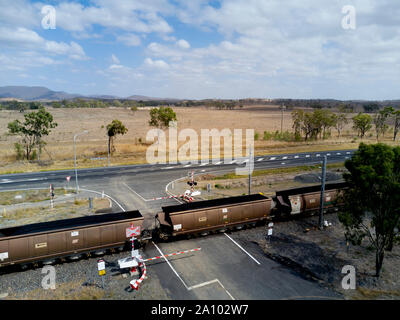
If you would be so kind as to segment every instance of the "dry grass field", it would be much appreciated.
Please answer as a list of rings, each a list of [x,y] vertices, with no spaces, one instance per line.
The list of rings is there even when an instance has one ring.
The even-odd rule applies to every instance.
[[[42,164],[34,162],[16,161],[14,143],[18,141],[17,137],[7,135],[7,124],[16,119],[23,120],[23,114],[17,111],[0,110],[0,173],[5,173],[72,168],[74,166],[73,135],[88,129],[88,134],[79,136],[77,140],[77,156],[80,167],[102,166],[106,165],[106,160],[92,159],[107,157],[107,138],[105,126],[115,119],[120,119],[128,129],[128,133],[123,136],[118,136],[115,143],[116,151],[112,156],[111,165],[146,163],[146,151],[151,142],[146,143],[146,135],[149,129],[149,108],[142,108],[135,112],[122,108],[92,109],[58,109],[48,108],[58,125],[46,139],[47,145],[41,156]],[[183,129],[188,128],[194,129],[200,135],[201,129],[230,129],[233,133],[233,129],[253,129],[259,133],[260,138],[255,143],[255,155],[308,151],[318,151],[351,148],[357,148],[360,141],[355,136],[350,123],[344,130],[341,138],[337,139],[337,134],[334,129],[330,139],[307,142],[263,141],[263,131],[279,131],[281,127],[281,114],[277,107],[271,106],[246,106],[242,109],[232,110],[222,110],[208,109],[204,107],[190,108],[174,108],[178,121],[178,132]],[[286,111],[283,118],[283,130],[292,131],[292,122],[290,111]],[[374,138],[368,134],[365,142],[377,142]],[[390,143],[389,134],[384,141]],[[243,130],[243,139],[246,132]]]

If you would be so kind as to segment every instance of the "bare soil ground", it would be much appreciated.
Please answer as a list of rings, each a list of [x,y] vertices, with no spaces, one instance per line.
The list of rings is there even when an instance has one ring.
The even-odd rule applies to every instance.
[[[108,211],[110,207],[110,203],[108,199],[94,198],[92,203],[93,207],[91,210],[89,207],[89,199],[83,195],[77,197],[70,195],[55,195],[53,207],[51,207],[50,201],[46,200],[31,202],[17,202],[0,207],[0,228],[5,228],[35,223],[73,218],[95,214]],[[15,192],[0,192],[0,198],[10,198],[9,194]],[[36,191],[26,191],[25,193],[29,199],[31,193],[38,192]],[[24,193],[24,192],[19,192],[19,194]]]
[[[112,156],[111,163],[115,165],[122,164],[144,163],[147,149],[151,141],[146,144],[146,135],[149,129],[149,108],[142,108],[135,112],[122,108],[94,109],[49,109],[58,125],[46,139],[47,145],[41,156],[41,162],[16,161],[14,143],[18,141],[17,137],[7,135],[7,124],[16,119],[23,120],[23,112],[4,110],[0,111],[0,173],[48,170],[74,167],[73,136],[87,129],[89,134],[78,136],[77,141],[77,154],[79,167],[104,166],[108,163],[106,159],[99,159],[107,157],[107,144],[106,125],[115,119],[121,120],[128,129],[128,133],[123,136],[118,136],[115,143],[116,151]],[[233,129],[252,129],[259,134],[260,138],[255,143],[255,155],[293,152],[357,148],[359,142],[355,137],[350,124],[344,129],[342,137],[337,139],[336,132],[332,130],[332,138],[323,141],[301,142],[291,142],[263,140],[263,131],[280,131],[281,121],[281,113],[272,106],[246,106],[242,109],[234,110],[216,110],[203,107],[193,108],[174,108],[178,121],[178,131],[187,128],[194,129],[200,135],[201,129],[230,129],[233,133]],[[285,111],[283,121],[283,130],[292,130],[292,122],[290,111]],[[364,141],[376,142],[371,136]],[[390,142],[389,134],[385,141]]]
[[[242,241],[251,241],[257,243],[263,250],[268,257],[295,271],[308,280],[316,281],[343,294],[346,299],[400,299],[400,279],[399,275],[400,261],[400,246],[395,247],[392,252],[387,252],[380,278],[375,278],[375,253],[366,240],[361,246],[352,246],[348,249],[344,234],[344,228],[337,218],[337,213],[325,214],[325,219],[333,224],[321,231],[317,228],[318,224],[317,216],[282,222],[275,222],[271,239],[266,238],[267,231],[265,227],[245,230],[239,233]],[[356,290],[344,290],[341,285],[343,277],[347,274],[342,274],[342,268],[346,265],[354,266],[356,270]]]

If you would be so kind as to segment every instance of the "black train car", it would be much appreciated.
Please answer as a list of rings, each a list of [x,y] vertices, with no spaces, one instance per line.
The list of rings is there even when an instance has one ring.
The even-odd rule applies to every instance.
[[[272,199],[259,194],[248,195],[194,202],[174,206],[162,207],[163,212],[158,214],[157,218],[160,223],[160,236],[163,238],[184,234],[198,233],[204,234],[214,230],[222,230],[227,228],[236,227],[240,228],[243,224],[254,224],[259,221],[267,219],[273,204]]]
[[[142,226],[144,219],[139,211],[123,212],[81,217],[26,225],[0,229],[0,267],[15,264],[25,264],[37,261],[50,261],[56,258],[70,256],[75,257],[83,253],[98,252],[110,248],[122,248],[126,243],[126,229],[132,225],[137,226]]]
[[[313,185],[309,186],[278,191],[277,191],[274,200],[276,204],[274,215],[277,216],[287,216],[300,214],[318,212],[320,205],[321,185]],[[336,182],[334,183],[325,183],[324,202],[324,208],[329,209],[337,205],[338,193],[348,185],[344,182]]]

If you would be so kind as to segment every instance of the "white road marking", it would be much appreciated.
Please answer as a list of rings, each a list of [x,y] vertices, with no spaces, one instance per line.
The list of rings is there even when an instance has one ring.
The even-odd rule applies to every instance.
[[[277,157],[272,157],[268,160],[275,160],[276,158]]]
[[[222,164],[222,161],[218,161],[220,162],[215,163],[215,165],[218,165]]]
[[[330,156],[332,154],[328,153],[327,152],[326,156]]]
[[[144,201],[146,202],[151,200],[149,200],[144,198],[139,194],[136,192],[131,188],[124,182],[121,184],[124,184],[128,189],[139,197]]]
[[[210,164],[208,163],[201,163],[200,166],[204,166]]]
[[[183,280],[179,275],[177,272],[172,266],[168,260],[163,253],[156,244],[152,241],[153,244],[158,251],[162,257],[167,263],[171,269],[176,275],[180,280],[182,282],[186,289],[190,289],[189,288]]]
[[[261,161],[265,159],[263,158],[261,158],[256,161]]]
[[[237,160],[233,160],[228,164],[232,164],[237,162]]]
[[[218,279],[216,279],[209,281],[205,282],[189,287],[188,290],[192,290],[198,288],[214,283],[217,283],[222,287],[232,300],[236,300],[235,299],[226,289]]]
[[[166,193],[171,196],[176,196],[176,195],[168,191],[168,186],[176,181],[181,180],[186,178],[188,177],[183,177],[176,179],[172,181],[171,181],[166,185],[165,190]],[[183,202],[181,201],[176,198],[171,198],[173,199],[181,204],[185,202]]]
[[[282,158],[284,160],[288,158],[289,157],[285,156]]]
[[[186,165],[183,167],[187,168],[185,167],[191,167],[191,164]]]
[[[309,155],[304,156],[307,158],[308,158],[311,156]]]
[[[125,212],[126,210],[114,199],[110,196],[104,193],[104,196],[108,197],[110,199],[116,203],[121,209],[122,210]],[[84,191],[91,192],[102,195],[103,194],[97,191],[85,189],[79,188],[79,189]]]
[[[316,154],[316,157],[320,157],[320,154]]]
[[[285,165],[285,162],[280,163],[283,165]]]
[[[201,171],[201,172],[205,172],[207,170],[204,169],[202,170]]]
[[[341,155],[341,153],[336,153],[337,155]]]
[[[346,154],[351,154],[351,152],[346,152]]]
[[[30,181],[34,181],[47,180],[47,178],[32,178],[30,179],[18,180],[2,179],[0,183],[0,184],[11,183],[17,183]]]
[[[296,159],[300,157],[297,155],[293,157]]]
[[[169,167],[163,168],[161,169],[172,169],[176,167],[171,166]]]
[[[234,240],[228,235],[225,233],[224,232],[225,236],[226,236],[234,243],[244,252],[259,265],[262,263],[259,262],[249,253]]]
[[[0,293],[0,299],[2,299],[8,297],[8,292],[4,292],[6,293]]]
[[[158,251],[162,257],[167,263],[171,269],[182,283],[188,291],[194,290],[194,289],[198,288],[214,283],[219,283],[232,300],[235,300],[233,296],[229,293],[218,279],[216,279],[188,287],[188,286],[184,281],[179,275],[178,273],[173,267],[169,261],[165,256],[158,246],[153,242],[152,242],[155,247]]]

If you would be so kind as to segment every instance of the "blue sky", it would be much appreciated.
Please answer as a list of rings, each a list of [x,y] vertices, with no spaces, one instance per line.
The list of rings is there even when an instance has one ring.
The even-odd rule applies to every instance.
[[[0,85],[41,85],[51,89],[83,94],[109,94],[124,97],[135,94],[140,95],[197,99],[210,98],[281,98],[390,99],[399,99],[400,69],[400,1],[392,0],[215,0],[134,0],[52,1],[0,0]],[[45,5],[52,5],[56,14],[56,29],[44,29],[41,22],[45,15],[41,11]],[[347,17],[355,18],[355,29],[343,28],[342,20]],[[354,10],[354,17],[342,9],[349,4]]]

